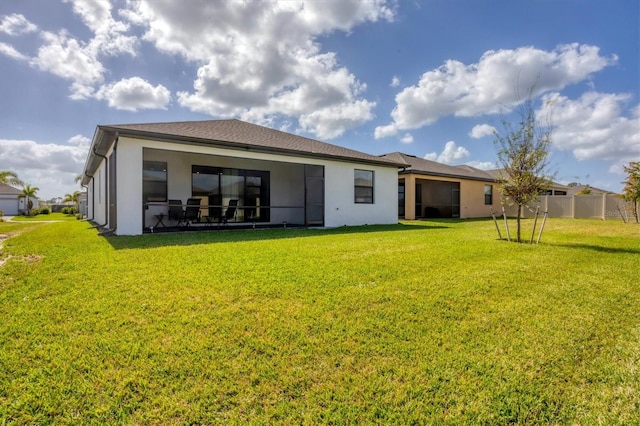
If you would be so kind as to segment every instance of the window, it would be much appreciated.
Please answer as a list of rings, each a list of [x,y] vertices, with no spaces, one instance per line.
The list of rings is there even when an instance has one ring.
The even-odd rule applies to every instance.
[[[147,161],[143,161],[143,198],[145,202],[167,202],[167,162]]]
[[[493,185],[485,185],[484,188],[484,204],[487,205],[492,205],[493,203],[492,197],[493,193]]]
[[[356,169],[354,174],[355,192],[355,203],[364,203],[373,204],[374,200],[374,172],[365,170],[358,170]]]

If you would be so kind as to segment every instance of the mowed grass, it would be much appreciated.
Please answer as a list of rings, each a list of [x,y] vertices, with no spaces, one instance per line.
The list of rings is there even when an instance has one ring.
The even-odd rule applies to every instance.
[[[35,224],[5,242],[3,252],[12,256],[0,270],[0,424],[221,424],[640,424],[640,227],[615,221],[549,219],[540,246],[499,241],[492,221],[414,221],[398,225],[315,230],[296,229],[151,235],[135,237],[101,237],[84,221]]]

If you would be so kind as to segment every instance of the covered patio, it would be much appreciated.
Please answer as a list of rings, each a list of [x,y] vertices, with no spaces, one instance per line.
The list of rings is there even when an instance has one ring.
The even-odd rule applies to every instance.
[[[165,229],[218,229],[284,226],[324,226],[324,166],[263,160],[143,148],[143,180],[142,203],[144,222],[144,232],[157,232]],[[189,215],[180,217],[180,212]]]

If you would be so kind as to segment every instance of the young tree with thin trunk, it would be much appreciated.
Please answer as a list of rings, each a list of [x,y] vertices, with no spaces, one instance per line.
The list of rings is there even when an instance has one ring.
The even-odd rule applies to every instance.
[[[547,175],[548,161],[548,152],[551,142],[551,131],[550,116],[544,124],[538,122],[530,97],[519,106],[520,122],[516,125],[502,119],[503,132],[494,132],[495,144],[497,151],[498,162],[502,170],[497,180],[505,202],[510,206],[517,205],[517,241],[521,242],[521,226],[522,210],[525,205],[537,199],[541,192],[549,188],[551,181]]]
[[[625,186],[623,190],[623,198],[627,201],[632,203],[633,212],[636,222],[639,223],[639,210],[638,205],[640,202],[640,161],[631,161],[628,166],[623,166],[625,173],[627,173],[627,179],[623,182]]]

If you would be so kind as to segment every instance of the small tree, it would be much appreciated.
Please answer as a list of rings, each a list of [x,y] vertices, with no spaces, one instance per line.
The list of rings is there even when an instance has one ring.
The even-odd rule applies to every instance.
[[[623,166],[625,173],[627,173],[627,179],[623,182],[625,186],[623,190],[623,198],[627,201],[632,203],[633,213],[637,224],[639,221],[639,212],[638,205],[640,201],[640,161],[633,162],[630,162],[628,166]]]
[[[0,171],[0,183],[11,185],[23,186],[23,182],[19,179],[18,178],[16,173],[11,171]]]
[[[27,213],[28,217],[31,213],[31,210],[33,206],[33,201],[32,203],[31,198],[36,198],[36,194],[39,189],[40,188],[34,187],[33,188],[30,184],[26,184],[28,185],[24,186],[22,192],[26,197]]]
[[[521,242],[521,226],[522,208],[528,203],[537,199],[540,193],[550,187],[550,179],[546,176],[548,152],[551,141],[551,127],[549,117],[543,126],[537,120],[530,96],[519,108],[520,120],[517,126],[503,119],[502,121],[503,133],[495,132],[495,145],[497,150],[498,162],[502,169],[501,173],[497,180],[506,203],[517,206],[517,241]]]

